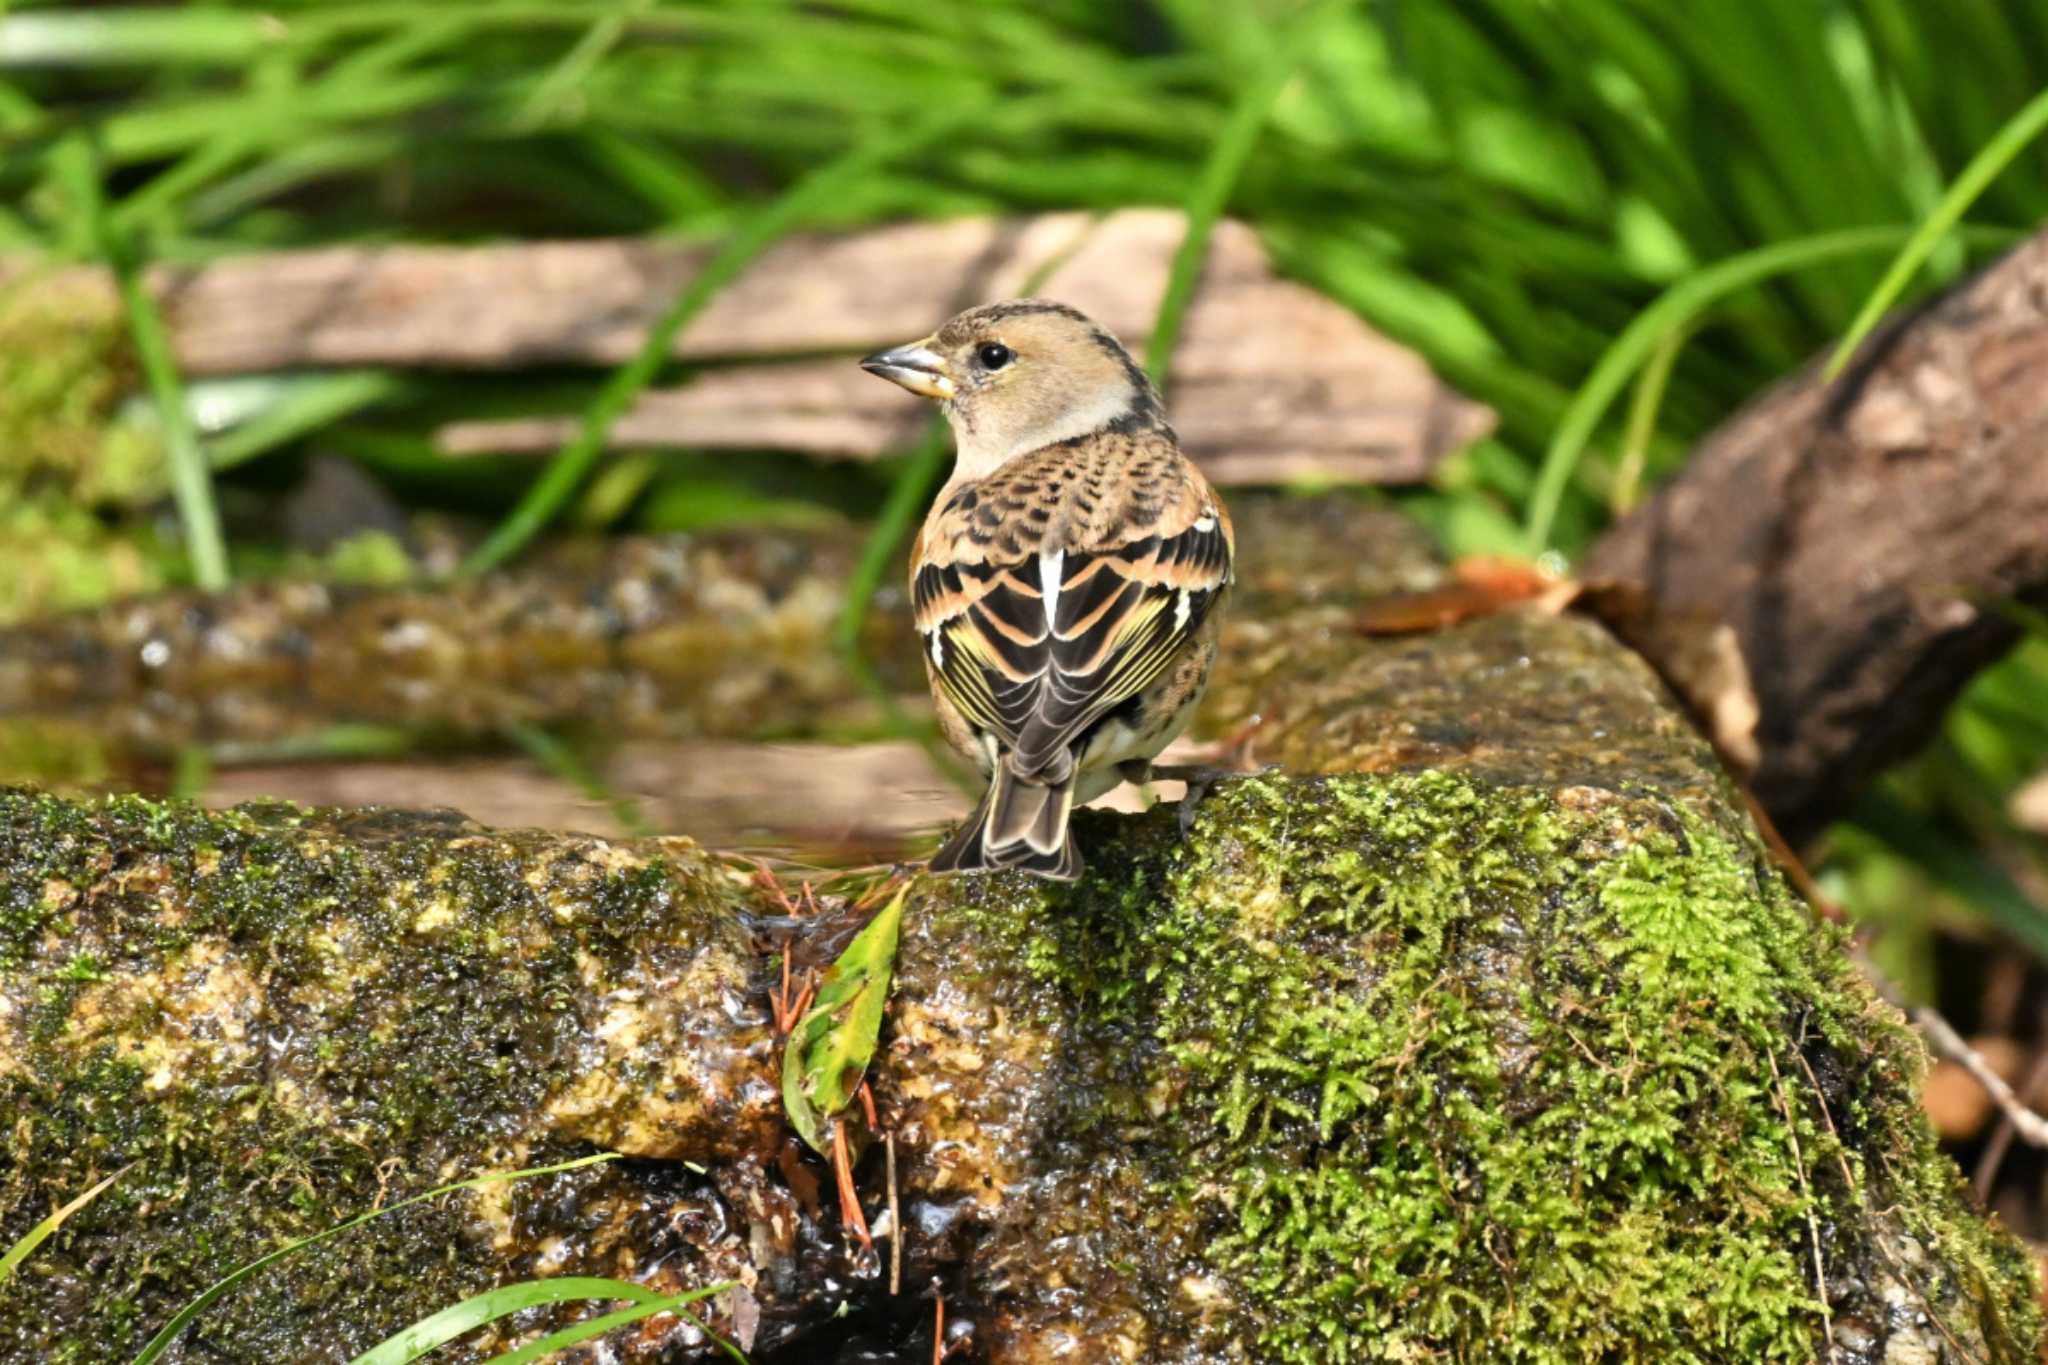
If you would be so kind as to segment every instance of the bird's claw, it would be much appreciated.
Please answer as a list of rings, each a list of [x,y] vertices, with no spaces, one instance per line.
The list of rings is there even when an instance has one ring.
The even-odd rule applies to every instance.
[[[1180,834],[1184,839],[1189,834],[1201,803],[1218,783],[1226,779],[1250,775],[1243,769],[1202,765],[1148,765],[1142,777],[1131,780],[1156,781],[1179,781],[1185,784],[1186,792],[1178,804],[1177,812]],[[1278,765],[1267,765],[1258,772],[1274,772]]]

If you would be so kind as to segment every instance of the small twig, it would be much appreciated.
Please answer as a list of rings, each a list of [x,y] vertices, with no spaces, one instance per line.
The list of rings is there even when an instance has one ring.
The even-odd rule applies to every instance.
[[[1812,1092],[1816,1096],[1822,1121],[1833,1143],[1837,1165],[1843,1179],[1845,1192],[1854,1193],[1859,1187],[1845,1155],[1846,1146],[1837,1127],[1834,1123],[1826,1095],[1805,1053],[1808,1021],[1803,1017],[1798,1038],[1794,1040],[1792,1055],[1798,1062]]]
[[[880,1133],[881,1129],[878,1119],[876,1107],[868,1081],[863,1078],[856,1093],[862,1103],[865,1121],[871,1132]]]
[[[889,1292],[892,1297],[898,1295],[900,1288],[903,1229],[900,1213],[893,1132],[884,1134],[887,1195],[887,1205],[890,1216],[890,1233],[891,1247]]]
[[[1856,959],[1866,976],[1887,1000],[1905,1010],[1936,1052],[1959,1065],[1980,1084],[2021,1139],[2035,1147],[2048,1148],[2048,1120],[2027,1106],[1976,1050],[1932,1007],[1906,1005],[1895,986],[1866,958],[1859,954]]]
[[[1805,1055],[1806,1023],[1802,1021],[1799,1038],[1795,1040],[1791,1055],[1798,1061],[1817,1100],[1821,1119],[1833,1143],[1835,1158],[1847,1191],[1854,1191],[1859,1187],[1845,1154],[1846,1146],[1832,1116],[1826,1095]],[[1873,1244],[1900,1281],[1918,1300],[1927,1318],[1941,1334],[1959,1360],[1976,1365],[1976,1361],[1951,1332],[1923,1291],[1889,1249],[1880,1237]],[[1858,962],[1882,993],[1890,984],[1870,963],[1862,962],[1859,955]],[[1894,1209],[1878,1210],[1878,1216],[1890,1216]]]
[[[1738,779],[1736,784],[1755,824],[1775,862],[1818,917],[1830,923],[1847,924],[1849,919],[1845,909],[1825,894],[1797,854],[1783,837],[1745,780]],[[1736,770],[1723,754],[1723,762],[1732,775]]]
[[[872,1250],[873,1242],[859,1199],[855,1184],[842,1120],[835,1118],[833,1122],[833,1162],[841,1204],[842,1224],[848,1234],[859,1242],[864,1252]]]
[[[886,874],[871,883],[853,903],[853,910],[865,912],[877,906],[897,888],[906,875],[904,864],[897,863],[889,866]]]
[[[2031,1146],[2048,1148],[2048,1120],[2027,1106],[1938,1011],[1929,1006],[1909,1005],[1897,985],[1863,952],[1852,950],[1851,959],[1881,997],[1906,1013],[1935,1052],[1961,1065],[1984,1089],[2015,1132]],[[1778,835],[1757,801],[1744,789],[1744,795],[1774,857],[1790,881],[1822,919],[1837,923],[1847,922],[1845,910],[1824,895],[1799,858]]]
[[[1988,1205],[1993,1182],[2010,1148],[2016,1129],[2012,1116],[2008,1113],[2003,1115],[1978,1162],[1972,1178],[1973,1189],[1979,1205]],[[2048,1049],[2037,1056],[2022,1085],[2021,1096],[2032,1097],[2048,1079]]]
[[[943,1290],[935,1279],[933,1285],[935,1304],[935,1320],[932,1365],[942,1365],[944,1354],[944,1309]]]
[[[751,869],[749,880],[756,887],[772,899],[785,915],[795,916],[799,913],[796,905],[789,897],[780,880],[768,866],[757,858],[736,855],[739,861],[746,863]]]
[[[1766,1049],[1766,1058],[1773,1075],[1779,1106],[1787,1124],[1787,1132],[1801,1193],[1806,1203],[1806,1219],[1810,1236],[1816,1288],[1826,1345],[1822,1359],[1830,1365],[1835,1359],[1835,1349],[1832,1316],[1824,1272],[1818,1221],[1813,1208],[1813,1197],[1791,1107],[1773,1053]],[[1817,1096],[1817,1100],[1825,1111],[1825,1097]]]
[[[791,985],[791,955],[789,943],[785,943],[781,955],[779,988],[771,997],[775,1031],[778,1038],[786,1036],[789,1031],[790,1017],[789,1009]]]

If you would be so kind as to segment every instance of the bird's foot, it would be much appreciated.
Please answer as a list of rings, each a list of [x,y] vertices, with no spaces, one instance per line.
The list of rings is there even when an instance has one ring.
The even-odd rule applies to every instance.
[[[1140,759],[1122,764],[1120,770],[1126,780],[1139,784],[1156,781],[1179,781],[1185,783],[1186,791],[1178,806],[1178,820],[1181,834],[1184,839],[1190,831],[1199,806],[1216,784],[1224,779],[1248,775],[1245,769],[1196,764],[1184,765],[1158,765]],[[1258,771],[1273,771],[1272,764]]]

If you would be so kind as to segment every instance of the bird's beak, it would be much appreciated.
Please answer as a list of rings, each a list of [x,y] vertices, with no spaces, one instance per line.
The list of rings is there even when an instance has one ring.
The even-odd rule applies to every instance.
[[[928,346],[928,339],[870,355],[859,363],[864,370],[897,384],[913,393],[934,399],[948,399],[954,395],[955,387],[945,360]]]

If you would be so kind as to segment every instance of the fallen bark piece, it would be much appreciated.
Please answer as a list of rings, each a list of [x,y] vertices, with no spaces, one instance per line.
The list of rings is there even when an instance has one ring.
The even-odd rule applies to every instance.
[[[871,876],[790,899],[692,843],[485,830],[448,815],[258,807],[218,813],[131,798],[84,805],[26,792],[0,796],[0,1106],[27,1119],[0,1132],[0,1245],[114,1168],[135,1168],[41,1249],[0,1304],[0,1362],[129,1349],[214,1275],[280,1240],[465,1173],[610,1148],[633,1160],[423,1205],[281,1265],[208,1313],[190,1360],[336,1359],[481,1286],[531,1274],[622,1273],[674,1290],[736,1279],[747,1291],[713,1303],[713,1327],[754,1326],[756,1365],[930,1360],[933,1283],[976,1360],[1011,1365],[1079,1359],[1187,1364],[1415,1359],[2030,1362],[2040,1334],[2031,1259],[1967,1202],[1920,1109],[1921,1046],[1781,882],[1711,756],[1646,667],[1589,619],[1510,611],[1405,639],[1367,640],[1354,623],[1370,595],[1441,581],[1412,532],[1342,499],[1277,505],[1287,530],[1248,557],[1211,717],[1287,768],[1218,785],[1183,836],[1174,810],[1078,816],[1091,875],[1070,889],[1006,876],[913,882],[873,1084],[879,1125],[894,1136],[899,1216],[889,1218],[883,1145],[849,1121],[873,1253],[847,1247],[825,1164],[801,1153],[781,1118],[773,1018],[785,937],[796,979],[832,960],[877,900]],[[707,1358],[681,1325],[611,1343],[630,1362]],[[901,1237],[903,1294],[891,1298],[879,1232]],[[471,1359],[545,1324],[524,1320],[454,1356]]]
[[[1925,309],[1894,319],[1839,382],[1823,383],[1815,367],[1765,393],[1701,444],[1675,479],[1599,541],[1583,566],[1588,576],[1642,583],[1662,613],[1705,613],[1735,629],[1760,709],[1755,792],[1789,839],[1807,840],[1843,811],[1876,773],[1922,747],[1965,682],[2012,646],[2018,630],[1985,599],[2048,600],[2048,312],[2048,234],[2042,234]]]
[[[1058,263],[1039,290],[1079,306],[1135,345],[1149,333],[1185,223],[1177,212],[1129,209],[1100,220],[1076,212],[1016,220],[983,218],[794,237],[774,247],[715,298],[677,341],[676,357],[712,365],[684,387],[650,392],[612,428],[613,444],[792,450],[833,457],[869,457],[907,447],[929,414],[844,361],[810,361],[821,352],[857,353],[922,335],[964,305],[1017,294],[1041,266]],[[507,369],[621,363],[710,253],[704,246],[652,241],[596,241],[468,247],[389,246],[262,254],[151,272],[179,361],[193,375],[223,375],[314,367]],[[1492,412],[1442,386],[1417,354],[1378,334],[1338,303],[1274,275],[1254,234],[1240,223],[1219,224],[1173,363],[1176,422],[1190,451],[1222,482],[1275,484],[1295,480],[1420,481],[1441,458],[1492,430]],[[551,450],[578,420],[563,417],[454,423],[440,437],[448,452]],[[113,290],[103,275],[83,269],[52,273],[25,286],[24,306],[51,297],[73,312],[113,316]]]

